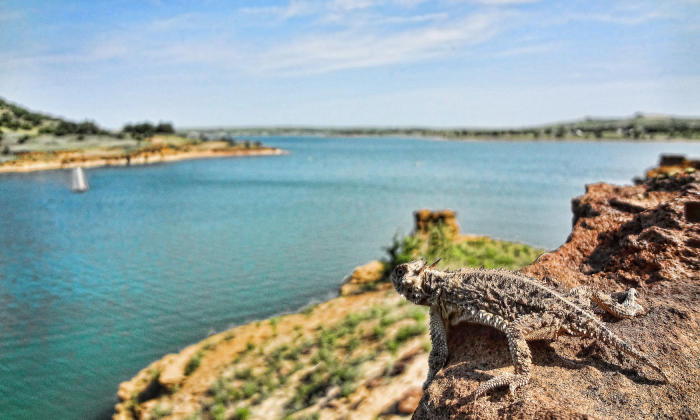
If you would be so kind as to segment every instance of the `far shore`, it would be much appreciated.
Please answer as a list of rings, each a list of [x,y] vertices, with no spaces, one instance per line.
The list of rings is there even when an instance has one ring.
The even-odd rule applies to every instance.
[[[56,152],[55,158],[46,160],[24,160],[10,161],[0,164],[0,173],[21,173],[47,170],[66,169],[78,167],[90,168],[99,167],[141,165],[171,162],[185,160],[212,158],[283,155],[289,152],[278,148],[262,147],[253,149],[213,150],[212,149],[191,151],[174,151],[150,153],[146,152],[140,152],[130,156],[122,154],[115,155],[107,153],[92,156],[81,154],[77,152]]]
[[[216,131],[223,131],[235,136],[253,136],[261,138],[284,136],[317,137],[322,138],[398,138],[422,140],[480,142],[487,141],[510,142],[607,142],[634,143],[673,143],[700,142],[700,138],[680,137],[632,138],[628,137],[601,137],[603,138],[568,136],[559,138],[550,136],[535,137],[531,136],[457,136],[436,134],[426,134],[391,132],[361,133],[347,133],[331,131],[275,131],[236,129],[206,129],[202,132]]]

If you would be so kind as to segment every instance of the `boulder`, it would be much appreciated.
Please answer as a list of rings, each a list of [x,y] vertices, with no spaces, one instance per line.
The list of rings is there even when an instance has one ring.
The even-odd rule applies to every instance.
[[[688,171],[676,175],[649,179],[638,185],[621,187],[605,184],[588,185],[585,195],[573,200],[573,230],[566,243],[522,271],[562,290],[581,285],[588,285],[609,292],[619,292],[635,286],[646,312],[641,316],[619,321],[604,313],[598,314],[613,332],[657,362],[669,377],[670,383],[663,382],[654,372],[619,352],[591,339],[563,336],[554,341],[530,341],[534,365],[530,382],[511,397],[507,389],[497,389],[474,401],[473,392],[479,384],[500,373],[513,371],[504,335],[492,329],[464,323],[448,329],[449,360],[425,393],[413,419],[514,418],[700,418],[700,227],[696,214],[700,201],[700,173]]]
[[[199,350],[199,346],[189,346],[179,353],[168,355],[162,359],[162,362],[160,366],[162,370],[159,376],[158,381],[161,385],[167,389],[172,389],[180,385],[185,380],[185,368],[195,354]]]
[[[700,160],[694,160],[688,159],[683,155],[661,155],[659,165],[658,167],[649,170],[646,174],[647,178],[652,178],[662,176],[673,175],[679,173],[691,173],[700,170]]]

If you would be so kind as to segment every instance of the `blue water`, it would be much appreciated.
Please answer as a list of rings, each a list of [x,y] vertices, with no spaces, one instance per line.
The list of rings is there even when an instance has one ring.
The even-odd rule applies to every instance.
[[[355,266],[382,255],[395,233],[406,234],[412,229],[412,211],[419,208],[455,208],[462,230],[552,248],[564,242],[570,230],[570,199],[584,192],[584,184],[600,181],[626,183],[657,162],[660,152],[680,152],[700,157],[700,144],[660,143],[449,142],[409,139],[348,139],[273,137],[262,140],[293,152],[286,156],[199,160],[163,165],[85,170],[92,190],[84,194],[71,194],[68,171],[0,175],[0,418],[104,418],[110,415],[119,382],[128,379],[151,361],[230,326],[300,308],[313,300],[325,299],[336,291],[343,277]]]

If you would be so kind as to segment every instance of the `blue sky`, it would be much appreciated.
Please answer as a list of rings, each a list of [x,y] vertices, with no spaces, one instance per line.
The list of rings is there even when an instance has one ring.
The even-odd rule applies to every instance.
[[[463,126],[517,126],[595,116],[629,115],[637,111],[700,116],[700,0],[631,1],[445,0],[388,0],[190,1],[142,0],[66,1],[0,0],[0,96],[32,108],[75,119],[91,119],[109,127],[119,127],[127,122],[168,120],[179,126],[315,125],[320,126],[378,125]]]

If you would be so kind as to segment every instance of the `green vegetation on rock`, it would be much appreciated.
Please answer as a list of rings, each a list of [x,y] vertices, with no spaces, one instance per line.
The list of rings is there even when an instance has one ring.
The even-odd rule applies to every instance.
[[[467,266],[489,268],[501,268],[513,270],[519,269],[533,262],[544,250],[518,243],[496,240],[486,237],[454,237],[445,226],[437,225],[431,227],[427,237],[414,235],[403,238],[394,238],[392,245],[386,249],[389,257],[385,260],[386,270],[385,275],[386,279],[396,265],[423,258],[431,262],[439,258],[441,259],[439,267],[445,269],[453,269]]]

